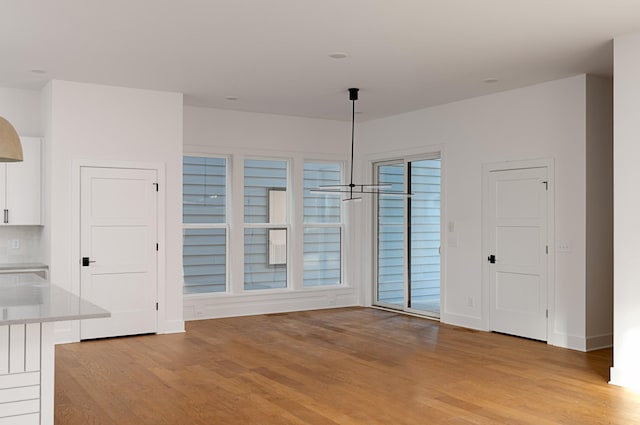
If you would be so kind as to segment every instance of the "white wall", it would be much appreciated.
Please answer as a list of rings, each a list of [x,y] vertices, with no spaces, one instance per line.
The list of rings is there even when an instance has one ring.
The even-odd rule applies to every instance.
[[[42,137],[43,133],[42,129],[41,110],[40,106],[41,98],[40,91],[30,90],[24,90],[0,87],[0,115],[9,121],[17,131],[20,136],[29,137]]]
[[[51,281],[76,293],[79,289],[79,252],[73,252],[78,243],[73,237],[78,234],[77,212],[72,209],[79,189],[79,182],[74,181],[74,167],[77,161],[99,161],[160,164],[166,169],[165,181],[160,182],[165,191],[166,203],[159,206],[165,216],[164,240],[164,269],[159,271],[159,333],[183,331],[184,327],[182,316],[181,240],[182,168],[182,133],[183,105],[182,94],[152,91],[52,80],[43,91],[43,118],[46,141],[47,182],[45,238],[50,247],[49,260]],[[57,326],[57,341],[78,341],[79,329],[75,322]]]
[[[640,180],[640,169],[638,162],[640,151],[640,33],[615,39],[614,44],[614,253],[614,362],[611,372],[611,383],[640,389],[640,299],[640,226],[638,220],[640,216],[640,199],[638,187]]]
[[[481,239],[482,164],[502,161],[550,158],[555,162],[555,239],[570,242],[570,252],[556,254],[554,305],[549,305],[553,332],[548,337],[551,344],[580,349],[586,349],[585,322],[585,301],[586,151],[585,142],[586,76],[582,75],[529,87],[471,99],[360,124],[358,140],[365,146],[369,157],[396,157],[408,153],[428,152],[443,148],[445,223],[454,222],[458,247],[448,247],[445,232],[443,244],[443,261],[445,265],[444,300],[441,317],[443,322],[484,329],[487,322],[487,313],[482,310],[482,268],[488,254],[482,251]],[[362,264],[364,281],[371,282],[371,265],[365,254]],[[371,227],[371,223],[366,223],[361,231],[366,235]],[[365,246],[362,252],[371,252],[371,246]],[[468,306],[469,296],[473,301],[473,307]],[[368,170],[366,162],[361,165]]]
[[[297,152],[344,156],[350,153],[350,123],[337,121],[314,119],[268,114],[242,112],[227,110],[185,106],[184,111],[184,144],[192,150],[200,146],[215,150],[232,149],[259,150],[271,152],[292,153]]]
[[[294,161],[292,176],[294,183],[302,180],[302,169],[298,166],[306,159],[345,160],[349,158],[350,146],[350,123],[344,122],[194,107],[184,107],[184,154],[231,155],[232,183],[234,187],[232,194],[233,205],[231,223],[242,223],[243,189],[241,168],[232,165],[241,163],[246,156],[262,156],[288,159]],[[355,305],[359,304],[360,278],[353,274],[354,269],[347,269],[346,285],[340,288],[302,288],[301,252],[302,232],[294,232],[291,253],[293,258],[289,286],[296,289],[292,290],[261,293],[255,291],[243,292],[241,279],[243,262],[236,259],[243,258],[242,229],[232,229],[230,242],[232,265],[230,272],[232,294],[185,295],[184,306],[185,319],[234,316]],[[346,264],[358,264],[351,259],[360,257],[352,243],[353,235],[347,235],[346,251],[347,257]],[[294,210],[293,222],[301,223],[302,196],[292,198]],[[346,221],[352,220],[351,211],[347,211]],[[344,111],[348,115],[348,103]]]

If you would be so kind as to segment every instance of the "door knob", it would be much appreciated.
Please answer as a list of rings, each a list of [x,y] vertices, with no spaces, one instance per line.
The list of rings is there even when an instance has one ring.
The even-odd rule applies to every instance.
[[[491,264],[495,264],[496,263],[496,259],[495,255],[489,255],[488,260]]]
[[[82,257],[82,266],[85,267],[89,266],[91,262],[92,263],[95,263],[95,261],[90,259],[89,257]]]

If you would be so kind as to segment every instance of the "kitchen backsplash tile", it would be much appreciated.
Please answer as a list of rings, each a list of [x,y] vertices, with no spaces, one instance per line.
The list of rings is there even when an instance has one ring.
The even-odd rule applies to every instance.
[[[4,226],[0,228],[0,264],[23,263],[38,263],[43,261],[42,244],[42,240],[43,226]]]

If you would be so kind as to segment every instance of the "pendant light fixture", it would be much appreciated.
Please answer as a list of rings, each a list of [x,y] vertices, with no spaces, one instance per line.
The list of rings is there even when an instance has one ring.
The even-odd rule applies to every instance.
[[[350,180],[350,183],[346,185],[331,185],[321,186],[317,189],[311,189],[312,192],[329,193],[344,193],[349,195],[342,201],[354,201],[361,200],[361,197],[354,197],[354,195],[367,194],[390,195],[410,197],[411,193],[385,189],[391,187],[391,184],[378,184],[374,183],[366,184],[354,183],[354,147],[355,125],[355,104],[358,99],[359,88],[348,88],[349,99],[352,103],[351,138]]]
[[[0,162],[16,162],[23,161],[23,155],[22,146],[18,135],[15,129],[7,120],[0,116]]]

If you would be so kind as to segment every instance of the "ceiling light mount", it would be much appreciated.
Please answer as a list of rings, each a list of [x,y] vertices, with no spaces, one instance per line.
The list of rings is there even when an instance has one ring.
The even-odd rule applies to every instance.
[[[354,102],[358,100],[358,98],[359,88],[350,88],[348,89],[349,95],[349,100]],[[354,105],[355,107],[355,102]]]
[[[342,52],[336,51],[337,52],[332,52],[328,54],[329,57],[333,59],[343,59],[348,57],[348,55],[346,52]]]
[[[348,88],[349,99],[352,103],[351,136],[351,148],[350,171],[350,183],[346,185],[339,185],[321,186],[317,189],[311,189],[312,192],[331,193],[344,193],[348,194],[348,198],[342,200],[345,201],[351,201],[360,200],[361,198],[353,196],[360,194],[392,195],[399,196],[410,197],[411,193],[383,189],[391,186],[391,184],[378,184],[374,183],[366,184],[354,183],[354,163],[355,133],[355,103],[358,99],[359,88]]]

